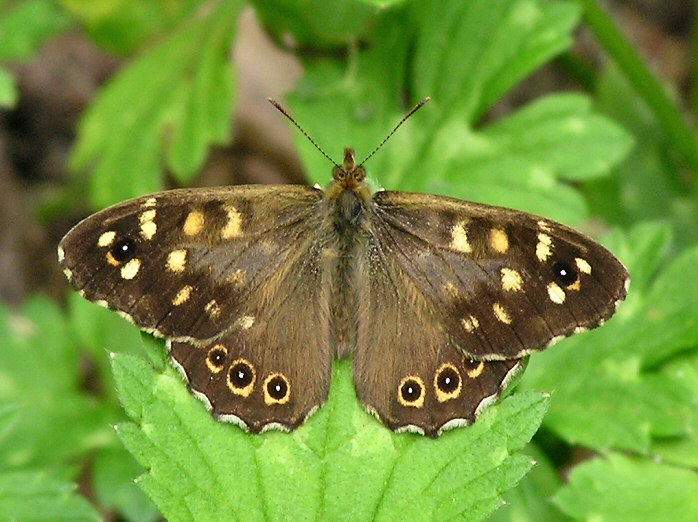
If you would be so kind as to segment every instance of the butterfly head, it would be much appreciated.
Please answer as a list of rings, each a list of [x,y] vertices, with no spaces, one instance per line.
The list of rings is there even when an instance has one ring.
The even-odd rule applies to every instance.
[[[343,189],[354,190],[364,183],[366,172],[363,166],[356,164],[355,153],[352,148],[345,148],[344,155],[344,160],[342,165],[336,165],[333,170],[332,177]]]

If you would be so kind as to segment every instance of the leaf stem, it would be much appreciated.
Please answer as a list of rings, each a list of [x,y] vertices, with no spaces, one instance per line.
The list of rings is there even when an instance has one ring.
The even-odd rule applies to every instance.
[[[624,37],[609,15],[595,0],[577,0],[582,7],[584,20],[610,57],[647,105],[673,145],[682,156],[692,171],[694,176],[698,178],[698,145],[694,131],[689,126],[682,114],[658,79],[654,76],[637,52]]]

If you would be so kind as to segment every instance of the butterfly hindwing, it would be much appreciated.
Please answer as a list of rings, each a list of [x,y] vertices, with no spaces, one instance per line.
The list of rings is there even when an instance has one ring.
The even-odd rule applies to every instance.
[[[524,363],[520,360],[480,361],[471,358],[455,345],[440,321],[438,313],[405,273],[396,264],[390,246],[368,237],[364,256],[356,263],[357,299],[359,303],[358,328],[353,357],[354,378],[357,395],[363,404],[394,430],[415,431],[433,436],[450,427],[473,423],[482,409],[496,399],[509,380],[521,369]]]
[[[450,198],[400,192],[377,192],[373,198],[375,212],[371,231],[384,248],[390,248],[396,263],[423,296],[433,304],[436,320],[460,349],[476,359],[491,360],[518,358],[542,349],[559,338],[598,326],[611,316],[625,296],[629,279],[626,269],[612,254],[589,238],[561,224],[522,212],[461,201]]]
[[[330,284],[326,279],[331,272],[323,268],[322,242],[317,235],[308,234],[308,238],[291,251],[283,267],[279,267],[274,275],[245,298],[246,313],[224,334],[202,345],[174,341],[170,346],[170,355],[185,376],[194,393],[205,400],[216,418],[237,423],[255,433],[270,428],[294,429],[327,398],[334,352],[330,343]]]

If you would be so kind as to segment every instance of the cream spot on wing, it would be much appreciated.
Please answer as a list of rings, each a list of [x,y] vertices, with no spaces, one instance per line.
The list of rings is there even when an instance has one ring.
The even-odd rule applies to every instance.
[[[63,272],[68,281],[70,281],[72,278],[72,272],[70,269],[66,268],[62,270],[64,271]]]
[[[222,239],[229,239],[235,237],[240,237],[242,234],[241,224],[242,226],[242,217],[235,207],[229,206],[225,208],[227,215],[227,221],[225,226],[221,232]]]
[[[167,258],[166,267],[169,271],[177,273],[183,272],[186,266],[187,250],[181,249],[177,249],[179,250],[174,250],[169,253]]]
[[[220,314],[221,310],[219,305],[214,298],[205,305],[204,309],[208,315],[212,318],[217,318]]]
[[[536,256],[540,262],[545,262],[549,258],[552,253],[553,246],[551,237],[546,234],[540,233],[538,235],[538,242],[536,246]]]
[[[129,261],[124,265],[121,268],[120,272],[123,279],[130,280],[134,278],[138,273],[141,266],[141,262],[138,258],[134,258]]]
[[[180,289],[172,301],[173,306],[178,306],[188,301],[190,297],[193,287],[189,285],[186,285]]]
[[[453,283],[449,282],[445,284],[444,283],[443,288],[444,291],[449,297],[454,298],[458,298],[460,295],[460,293]]]
[[[455,250],[464,253],[468,253],[472,252],[472,247],[468,240],[467,234],[466,221],[460,221],[454,225],[451,232],[452,238],[450,246]]]
[[[509,247],[509,242],[508,237],[505,231],[499,228],[492,228],[490,231],[490,245],[493,250],[499,253],[506,253]]]
[[[106,231],[99,236],[97,244],[101,248],[110,246],[113,242],[116,236],[116,231]]]
[[[551,301],[557,304],[561,304],[565,302],[566,295],[563,289],[555,282],[552,282],[547,285],[547,289],[549,297]]]
[[[146,199],[143,204],[143,207],[147,208],[155,206],[157,201],[155,197],[151,197],[147,199]]]
[[[65,252],[63,248],[59,246],[57,250],[58,261],[59,263],[62,262],[65,258]]]
[[[155,235],[157,230],[157,226],[154,221],[156,213],[156,209],[150,209],[145,211],[139,216],[140,230],[141,235],[144,239],[148,240],[152,239]]]
[[[511,324],[512,320],[509,314],[503,306],[499,303],[493,303],[493,311],[496,318],[501,322],[505,324]]]
[[[469,315],[468,317],[462,319],[462,323],[465,330],[469,332],[473,332],[475,329],[479,327],[479,323],[478,319],[474,316],[473,315]]]
[[[519,272],[515,270],[508,268],[501,268],[501,276],[502,286],[503,290],[517,292],[522,290],[523,285],[523,281],[521,276]]]
[[[543,220],[539,220],[537,223],[538,227],[544,232],[549,232],[551,231],[551,227],[547,221]]]
[[[227,280],[238,288],[243,286],[246,281],[246,272],[240,269],[236,269],[233,273],[228,276]]]
[[[246,330],[250,328],[254,325],[255,321],[255,317],[254,316],[246,315],[247,316],[242,316],[238,321],[239,326],[240,325],[241,330]]]
[[[581,258],[575,258],[575,263],[578,269],[583,273],[587,275],[590,275],[592,270],[590,265],[585,259]]]
[[[108,310],[108,305],[107,301],[99,299],[101,300],[98,300],[94,301],[95,304],[103,308],[107,308]]]
[[[205,220],[202,212],[198,211],[191,211],[187,216],[183,227],[183,231],[185,235],[191,236],[199,234],[203,229]]]

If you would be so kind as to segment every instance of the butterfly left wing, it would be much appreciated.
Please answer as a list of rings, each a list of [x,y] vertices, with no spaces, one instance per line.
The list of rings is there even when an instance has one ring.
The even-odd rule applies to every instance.
[[[202,399],[215,418],[237,424],[254,433],[273,428],[288,430],[297,428],[327,398],[331,376],[333,353],[329,319],[331,285],[329,279],[330,274],[323,251],[328,239],[321,235],[300,245],[274,275],[245,298],[246,314],[224,333],[203,343],[181,342],[167,342],[172,360],[184,375],[195,394]]]
[[[313,225],[312,221],[315,205],[322,197],[322,191],[302,186],[258,186],[171,190],[131,200],[111,207],[88,217],[69,231],[59,244],[59,260],[71,284],[87,299],[118,312],[144,330],[173,340],[203,340],[218,334],[245,314],[246,296],[274,274]]]
[[[373,198],[372,233],[385,249],[390,249],[400,270],[428,301],[436,312],[435,320],[460,350],[478,360],[500,360],[518,358],[543,349],[559,339],[600,325],[613,314],[626,295],[629,282],[627,270],[607,249],[577,231],[548,219],[509,209],[477,204],[446,197],[386,191],[376,193]]]
[[[121,313],[143,330],[167,338],[172,359],[185,375],[194,393],[209,404],[215,416],[241,424],[252,431],[261,431],[269,427],[293,428],[326,399],[331,375],[332,352],[329,328],[329,302],[326,263],[321,213],[317,210],[323,194],[320,190],[299,186],[241,186],[212,189],[193,189],[169,191],[128,201],[101,211],[75,226],[59,244],[59,259],[70,282],[85,298]]]

